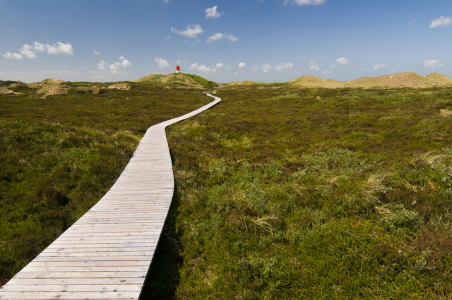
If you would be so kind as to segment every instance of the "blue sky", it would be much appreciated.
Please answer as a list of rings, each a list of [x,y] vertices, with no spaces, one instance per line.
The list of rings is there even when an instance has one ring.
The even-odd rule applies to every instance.
[[[182,71],[196,74],[220,82],[247,80],[271,82],[284,82],[307,74],[344,81],[361,77],[411,71],[424,75],[436,71],[452,77],[452,0],[240,0],[215,1],[209,0],[39,0],[0,0],[0,79],[33,82],[52,77],[72,81],[112,81],[137,79],[152,73],[166,74],[174,71],[176,63],[180,63]]]

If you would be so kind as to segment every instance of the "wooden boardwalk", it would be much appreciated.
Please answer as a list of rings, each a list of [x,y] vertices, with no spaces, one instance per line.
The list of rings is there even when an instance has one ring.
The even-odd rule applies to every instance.
[[[106,195],[72,226],[0,289],[0,299],[138,299],[164,224],[172,199],[174,188],[174,182],[171,159],[165,133],[165,127],[195,115],[217,104],[222,99],[215,97],[214,101],[203,107],[180,117],[166,121],[151,127],[147,131],[126,168]]]

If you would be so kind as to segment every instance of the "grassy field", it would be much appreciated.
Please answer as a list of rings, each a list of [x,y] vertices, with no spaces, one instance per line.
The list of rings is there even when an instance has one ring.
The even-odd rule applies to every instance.
[[[283,84],[229,86],[218,93],[223,102],[206,112],[170,127],[167,132],[174,168],[177,190],[145,287],[143,299],[403,299],[450,298],[452,291],[452,216],[448,213],[452,202],[452,88],[408,89],[340,89],[306,88]],[[135,82],[125,91],[102,89],[98,95],[75,88],[88,83],[73,83],[66,94],[37,98],[29,87],[19,85],[15,88],[23,95],[0,95],[0,154],[3,163],[0,167],[0,279],[3,283],[51,242],[88,209],[107,191],[127,163],[145,129],[151,125],[192,110],[210,101],[199,89],[173,89],[154,84],[150,81]]]
[[[172,126],[167,130],[178,190],[145,291],[146,299],[406,299],[451,298],[452,236],[452,216],[448,213],[452,202],[452,135],[452,89],[395,89],[391,90],[335,89],[305,89],[275,84],[275,85],[230,87],[218,94],[223,101],[212,109],[186,121]]]
[[[33,89],[24,84],[9,83],[11,89],[21,95],[0,95],[0,286],[3,284],[52,242],[101,198],[111,187],[126,165],[147,128],[162,121],[185,114],[211,101],[198,90],[186,90],[182,92],[146,83],[130,83],[129,90],[108,89],[109,84],[73,83],[65,83],[67,94],[48,96],[44,99],[36,95],[38,89]],[[90,88],[95,85],[102,87],[96,95]]]

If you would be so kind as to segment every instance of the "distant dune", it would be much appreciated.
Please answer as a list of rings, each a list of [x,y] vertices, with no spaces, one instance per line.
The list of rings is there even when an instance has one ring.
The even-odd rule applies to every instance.
[[[355,88],[361,87],[362,88],[371,88],[375,87],[388,88],[400,88],[404,87],[419,88],[423,88],[435,86],[443,86],[452,85],[452,79],[444,75],[438,73],[434,73],[424,76],[411,72],[406,72],[404,73],[399,73],[391,75],[384,75],[376,77],[362,77],[357,79],[344,82],[327,79],[323,79],[319,77],[308,75],[292,80],[286,83],[300,86],[311,87],[338,88],[352,87]]]
[[[418,74],[413,72],[406,72],[389,75],[383,75],[376,77],[363,77],[345,82],[322,78],[310,75],[306,75],[286,82],[286,84],[310,88],[312,87],[335,88],[401,88],[405,87],[416,88],[426,88],[436,86],[452,86],[452,79],[442,74],[434,73],[424,76]],[[196,75],[184,73],[170,73],[165,75],[159,74],[151,74],[133,82],[145,82],[154,83],[169,88],[202,89],[213,86],[217,86],[219,84]],[[26,84],[31,88],[38,89],[37,94],[41,94],[43,98],[49,95],[66,93],[69,87],[66,81],[51,78],[36,83]],[[17,81],[0,81],[0,94],[15,94],[8,88],[23,82]],[[264,85],[270,83],[247,81],[234,81],[220,85],[221,87],[236,86]],[[94,83],[95,85],[88,88],[96,94],[100,88],[107,88],[128,89],[129,85],[118,87],[112,85],[103,87],[101,83]],[[86,90],[86,87],[74,87],[78,89]]]

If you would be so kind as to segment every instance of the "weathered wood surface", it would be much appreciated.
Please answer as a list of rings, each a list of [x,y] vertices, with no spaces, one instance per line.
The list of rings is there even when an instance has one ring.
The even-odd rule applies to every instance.
[[[165,133],[167,126],[195,115],[217,104],[222,99],[215,97],[214,101],[186,115],[160,123],[149,128],[136,150],[132,158],[114,185],[99,202],[13,278],[0,289],[0,299],[138,299],[170,206],[174,190],[174,181],[171,159]]]

